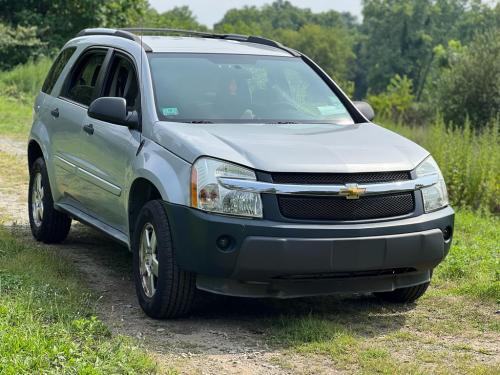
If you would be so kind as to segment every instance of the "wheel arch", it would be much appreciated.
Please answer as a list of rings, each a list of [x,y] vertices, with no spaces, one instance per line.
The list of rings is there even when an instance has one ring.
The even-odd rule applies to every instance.
[[[149,179],[142,177],[137,177],[132,183],[129,192],[127,204],[127,208],[130,238],[132,238],[132,233],[135,227],[135,224],[141,209],[148,201],[159,199],[163,199],[160,189]]]
[[[41,146],[40,145],[36,140],[32,139],[31,139],[28,144],[27,154],[28,160],[28,168],[32,168],[31,167],[35,161],[36,160],[40,157],[44,158],[45,162],[47,160],[46,159]]]

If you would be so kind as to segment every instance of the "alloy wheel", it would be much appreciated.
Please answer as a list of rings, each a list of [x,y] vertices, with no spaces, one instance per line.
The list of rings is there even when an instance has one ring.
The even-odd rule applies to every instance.
[[[34,222],[37,227],[41,226],[43,218],[44,207],[43,202],[44,193],[44,189],[42,185],[42,175],[40,172],[36,172],[33,180],[32,193],[32,214]]]
[[[147,297],[152,298],[156,292],[158,275],[158,263],[157,240],[155,231],[153,225],[150,223],[146,223],[142,231],[139,252],[140,268],[140,272],[143,291]]]

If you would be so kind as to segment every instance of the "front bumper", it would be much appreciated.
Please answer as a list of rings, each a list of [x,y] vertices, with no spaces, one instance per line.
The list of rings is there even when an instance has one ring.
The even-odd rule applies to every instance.
[[[362,292],[385,291],[419,284],[430,280],[430,271],[444,259],[451,245],[451,237],[445,240],[442,233],[445,228],[453,230],[454,212],[450,207],[431,213],[409,218],[372,223],[315,224],[289,223],[239,218],[205,213],[188,207],[165,203],[171,227],[177,262],[184,269],[198,274],[198,288],[224,294],[259,297],[265,296],[292,297],[340,292]],[[217,240],[222,236],[231,237],[231,245],[225,251],[217,247]]]

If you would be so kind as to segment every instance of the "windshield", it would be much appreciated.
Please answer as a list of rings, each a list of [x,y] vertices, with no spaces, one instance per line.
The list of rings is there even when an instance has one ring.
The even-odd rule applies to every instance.
[[[300,58],[246,55],[157,53],[149,55],[158,114],[161,120],[185,122],[222,122],[323,123],[350,124],[354,123],[348,111],[328,85]]]

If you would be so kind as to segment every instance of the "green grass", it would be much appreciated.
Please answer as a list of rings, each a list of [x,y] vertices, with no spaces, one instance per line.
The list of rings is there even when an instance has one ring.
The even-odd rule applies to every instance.
[[[444,263],[437,268],[434,277],[434,285],[438,291],[448,294],[460,295],[500,302],[500,218],[492,216],[483,217],[470,212],[458,212],[456,219],[455,234],[451,251]]]
[[[155,365],[145,352],[133,344],[131,340],[112,336],[106,326],[93,315],[94,300],[82,287],[82,282],[76,275],[75,269],[58,255],[56,250],[45,248],[34,248],[13,238],[0,227],[0,374],[60,373],[98,374],[121,373],[151,373],[155,371]]]
[[[42,58],[36,61],[32,61],[22,65],[20,65],[9,71],[0,72],[0,93],[3,95],[13,97],[20,99],[30,99],[36,95],[42,86],[48,71],[52,64],[52,59],[48,58]]]
[[[0,135],[7,135],[14,138],[27,137],[31,125],[33,102],[29,103],[26,101],[5,96],[0,95]]]
[[[50,58],[43,58],[35,62],[29,62],[23,65],[20,65],[9,71],[0,71],[0,135],[7,135],[16,137],[26,137],[32,122],[32,112],[34,99],[41,87],[52,62]]]

